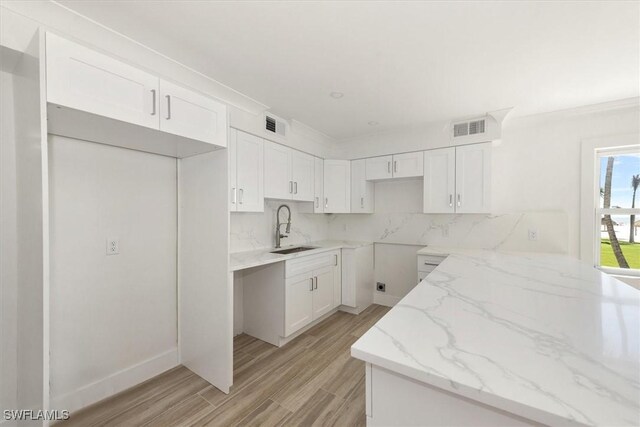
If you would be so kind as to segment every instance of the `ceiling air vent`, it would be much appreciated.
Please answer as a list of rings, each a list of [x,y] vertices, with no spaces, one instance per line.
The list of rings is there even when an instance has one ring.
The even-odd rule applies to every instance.
[[[456,137],[465,136],[469,134],[468,128],[468,124],[466,121],[465,123],[461,123],[457,124],[454,125],[454,137]]]
[[[469,135],[484,133],[485,131],[485,120],[483,119],[481,120],[480,120],[469,122]]]
[[[282,137],[286,137],[286,132],[287,134],[286,128],[287,126],[285,121],[276,117],[272,115],[265,115],[265,131],[278,135]]]

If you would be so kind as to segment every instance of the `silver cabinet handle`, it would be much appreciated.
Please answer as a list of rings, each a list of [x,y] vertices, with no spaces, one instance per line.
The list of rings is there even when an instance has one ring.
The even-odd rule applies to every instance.
[[[364,208],[364,197],[361,197],[361,207]]]
[[[156,90],[154,89],[151,90],[152,96],[152,109],[151,116],[156,115]]]
[[[309,279],[311,280],[310,291],[313,291],[314,289],[314,278],[312,277]]]
[[[424,265],[434,266],[438,266],[439,264],[440,263],[436,263],[424,262]]]
[[[232,204],[236,204],[236,196],[237,192],[236,188],[232,188]]]
[[[391,161],[388,161],[387,164],[388,173],[391,173]]]
[[[457,197],[457,206],[460,207],[461,205],[461,196],[458,192]]]
[[[451,193],[449,196],[449,206],[452,207],[453,205],[453,196]]]
[[[334,254],[334,258],[335,266],[339,265],[338,264],[338,255],[336,254]]]
[[[294,182],[294,194],[297,194],[298,193],[297,188],[297,182]]]
[[[319,197],[315,197],[315,207],[318,208],[319,208]]]
[[[166,95],[165,97],[167,101],[167,113],[166,120],[170,120],[171,118],[171,99],[170,95]]]
[[[318,279],[316,275],[314,279],[315,283],[314,288],[314,290],[317,290],[318,283]]]
[[[289,192],[290,194],[293,193],[293,181],[289,181]]]
[[[398,173],[396,172],[398,171],[397,169],[397,161],[394,161],[394,172]]]
[[[241,187],[239,190],[239,202],[237,203],[242,204],[243,204],[243,190]]]
[[[325,208],[328,208],[328,198],[325,198]]]

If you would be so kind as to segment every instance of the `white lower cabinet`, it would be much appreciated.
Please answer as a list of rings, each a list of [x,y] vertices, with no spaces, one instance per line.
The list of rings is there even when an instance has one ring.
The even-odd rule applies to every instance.
[[[430,274],[446,257],[446,255],[418,255],[417,260],[418,279],[418,283],[420,282]]]
[[[373,244],[355,248],[342,248],[342,283],[341,290],[342,298],[341,303],[343,307],[340,309],[357,315],[373,303],[373,292],[375,283],[374,272],[374,264]]]
[[[314,306],[313,297],[314,277],[311,273],[291,278],[286,280],[285,297],[285,330],[284,335],[287,336],[311,322],[313,318],[313,312]]]

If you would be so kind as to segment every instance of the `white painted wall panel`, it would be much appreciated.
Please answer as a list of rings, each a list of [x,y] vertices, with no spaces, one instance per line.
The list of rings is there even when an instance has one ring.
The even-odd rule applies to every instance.
[[[104,382],[104,393],[111,376],[126,375],[126,371],[169,352],[174,352],[172,365],[177,364],[176,288],[177,208],[176,159],[55,136],[50,136],[50,150],[52,287],[51,300],[51,392],[55,402],[76,408],[88,404],[79,391],[93,383]],[[120,255],[106,255],[106,241],[109,236],[119,238]],[[155,366],[148,374],[153,375],[169,366]]]

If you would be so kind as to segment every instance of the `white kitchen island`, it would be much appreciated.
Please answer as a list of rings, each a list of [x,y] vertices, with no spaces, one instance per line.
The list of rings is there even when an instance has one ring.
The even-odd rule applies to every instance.
[[[545,254],[512,254],[476,251],[455,251],[424,248],[419,255],[450,255],[351,348],[352,356],[367,362],[367,423],[374,426],[409,425],[433,426],[452,425],[539,425],[640,426],[640,291],[571,257]]]

